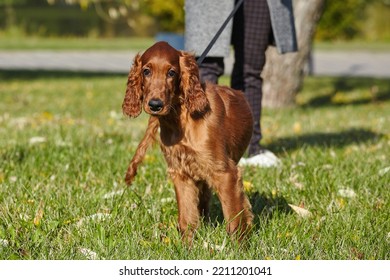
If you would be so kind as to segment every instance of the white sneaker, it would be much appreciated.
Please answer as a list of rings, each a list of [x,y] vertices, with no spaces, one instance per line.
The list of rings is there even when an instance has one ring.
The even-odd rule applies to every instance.
[[[249,158],[243,158],[239,161],[238,165],[241,166],[247,166],[268,167],[277,167],[281,165],[281,161],[272,152],[267,150],[263,150],[261,153],[256,155]]]

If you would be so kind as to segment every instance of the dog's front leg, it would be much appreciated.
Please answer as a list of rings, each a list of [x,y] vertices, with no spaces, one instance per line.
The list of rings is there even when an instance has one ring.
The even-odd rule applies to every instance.
[[[150,145],[155,141],[156,137],[156,135],[159,125],[158,119],[154,117],[150,117],[149,120],[147,129],[143,138],[139,144],[133,157],[128,167],[125,178],[126,185],[130,185],[136,175],[138,166],[143,160],[147,150]]]
[[[195,230],[198,228],[199,224],[200,215],[199,210],[199,189],[193,180],[184,176],[182,176],[173,172],[170,172],[171,177],[175,186],[175,190],[178,207],[179,216],[178,219],[179,229],[182,236],[183,241],[187,242],[191,246],[192,242]]]

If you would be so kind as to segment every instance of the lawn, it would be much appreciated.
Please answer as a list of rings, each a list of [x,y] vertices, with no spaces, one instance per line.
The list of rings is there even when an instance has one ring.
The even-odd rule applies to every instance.
[[[20,36],[8,36],[0,33],[0,50],[6,51],[21,50],[80,50],[84,51],[97,50],[128,50],[141,51],[147,48],[155,42],[155,38],[149,37],[110,38],[100,38],[54,37]],[[357,51],[380,52],[389,52],[390,48],[390,42],[383,41],[379,42],[369,41],[349,41],[338,42],[331,41],[327,42],[314,42],[313,47],[314,51]]]
[[[210,222],[202,223],[191,250],[182,244],[177,229],[177,210],[172,182],[167,178],[166,167],[158,147],[150,150],[133,185],[127,188],[123,180],[126,169],[146,126],[147,117],[144,113],[137,119],[126,119],[120,112],[127,76],[93,73],[0,71],[0,259],[280,259],[390,259],[390,84],[388,79],[307,77],[302,91],[297,97],[297,107],[263,111],[264,145],[279,156],[283,164],[280,168],[244,168],[243,173],[246,191],[251,201],[256,216],[254,229],[245,243],[239,245],[226,235],[219,202],[214,197]]]
[[[16,50],[80,50],[88,51],[93,50],[132,50],[139,51],[144,50],[154,43],[154,38],[143,38],[139,37],[123,38],[80,38],[72,37],[68,38],[56,37],[52,38],[38,37],[20,37],[2,36],[0,35],[0,50],[5,50],[9,51]]]

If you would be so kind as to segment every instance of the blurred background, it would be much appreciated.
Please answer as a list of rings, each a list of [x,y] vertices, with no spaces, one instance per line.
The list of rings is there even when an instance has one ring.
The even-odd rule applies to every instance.
[[[0,69],[41,69],[81,71],[80,70],[127,73],[131,63],[130,59],[138,52],[145,50],[156,40],[164,40],[180,50],[183,46],[184,20],[184,0],[4,0],[0,0]],[[267,50],[267,63],[262,73],[264,80],[264,89],[263,105],[267,107],[284,107],[296,104],[297,93],[301,90],[305,75],[349,77],[353,76],[390,78],[390,0],[347,0],[343,1],[327,0],[293,0],[299,52],[280,56],[272,46]],[[233,62],[232,54],[226,60],[225,79],[222,83],[228,84]],[[69,50],[82,52],[68,54]],[[27,54],[22,51],[35,51]],[[58,51],[53,55],[52,50]]]
[[[166,1],[162,0],[0,0],[0,25],[2,32],[1,36],[24,36],[55,37],[99,37],[104,38],[138,36],[149,37],[162,30],[166,31],[183,32],[184,19],[183,0]]]
[[[184,28],[184,13],[183,6],[184,0],[45,0],[0,0],[0,34],[1,38],[24,36],[49,37],[71,37],[104,38],[138,36],[145,37],[153,37],[159,32],[169,32],[182,33]],[[349,41],[353,40],[366,41],[390,41],[390,0],[350,0],[340,1],[328,0],[323,7],[321,19],[318,24],[315,36],[315,41]]]

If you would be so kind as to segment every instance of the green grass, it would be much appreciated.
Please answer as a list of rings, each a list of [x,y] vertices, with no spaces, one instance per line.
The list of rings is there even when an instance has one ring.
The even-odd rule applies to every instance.
[[[214,198],[210,223],[202,223],[191,250],[182,244],[177,229],[177,210],[172,183],[167,178],[165,164],[158,147],[153,148],[148,154],[133,185],[128,188],[123,181],[124,173],[146,126],[147,115],[131,120],[122,117],[121,106],[127,75],[55,72],[24,72],[0,71],[0,259],[298,259],[390,259],[390,170],[390,80],[354,78],[307,78],[302,92],[297,96],[298,106],[292,109],[265,110],[263,119],[264,145],[276,152],[284,164],[277,169],[245,168],[243,175],[256,217],[254,229],[246,243],[240,246],[230,240],[225,231],[219,202]],[[302,218],[287,204],[299,206],[311,212],[311,217]]]
[[[98,38],[56,37],[18,36],[9,36],[0,33],[0,50],[76,50],[130,50],[141,51],[146,49],[154,43],[154,38],[142,38],[138,37],[122,38]],[[336,42],[315,42],[313,46],[314,50],[327,51],[361,51],[384,52],[389,52],[390,48],[390,42],[356,41],[338,41]]]
[[[360,51],[381,52],[390,52],[390,41],[382,41],[378,42],[374,41],[362,41],[356,40],[358,41],[338,41],[330,42],[332,41],[326,42],[315,42],[313,45],[314,50],[323,51]]]
[[[144,50],[154,43],[154,38],[142,38],[138,37],[122,38],[78,38],[72,37],[68,38],[64,37],[31,37],[19,36],[15,37],[3,36],[3,39],[0,35],[0,50],[53,50],[132,50],[139,51]]]

